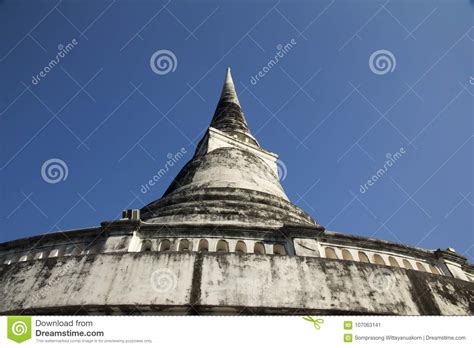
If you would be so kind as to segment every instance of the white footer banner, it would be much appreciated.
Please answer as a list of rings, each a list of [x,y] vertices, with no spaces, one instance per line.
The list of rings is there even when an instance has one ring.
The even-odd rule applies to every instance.
[[[473,347],[474,325],[473,317],[422,317],[368,316],[2,316],[0,320],[0,347],[37,347],[73,347],[77,346],[98,347],[132,346],[149,347],[167,346],[174,347],[188,346],[199,347],[256,347],[260,346],[279,347],[294,347],[300,344],[310,347],[323,343],[331,347],[390,347],[394,346],[413,347]]]

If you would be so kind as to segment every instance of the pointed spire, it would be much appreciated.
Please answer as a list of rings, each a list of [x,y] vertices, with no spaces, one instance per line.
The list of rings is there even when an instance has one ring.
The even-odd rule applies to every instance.
[[[210,126],[232,135],[238,133],[253,139],[251,135],[239,102],[230,70],[230,68],[227,68],[225,80],[220,98]],[[251,141],[257,143],[254,139]]]
[[[226,73],[225,81],[224,84],[219,103],[224,102],[229,102],[237,104],[240,108],[240,103],[238,99],[231,73],[230,67],[228,67]]]

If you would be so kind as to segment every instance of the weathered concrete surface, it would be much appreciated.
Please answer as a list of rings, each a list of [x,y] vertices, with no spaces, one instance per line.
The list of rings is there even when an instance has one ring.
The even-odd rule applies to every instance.
[[[228,147],[223,147],[210,152],[203,156],[196,157],[186,164],[165,193],[164,197],[174,193],[185,191],[191,188],[240,188],[264,192],[270,194],[286,199],[277,175],[257,156],[247,151],[236,148]]]
[[[349,313],[419,315],[469,315],[474,313],[474,284],[457,279],[420,272],[394,268],[389,269],[393,277],[393,284],[385,291],[376,291],[370,281],[373,271],[388,268],[363,263],[307,257],[180,252],[170,253],[143,252],[88,255],[22,262],[0,267],[0,285],[3,294],[0,299],[0,313],[13,313],[22,311],[47,314],[74,313],[83,306],[95,312],[104,313],[134,313],[137,307],[143,312],[207,313],[211,312],[228,313],[236,312],[287,314],[302,311],[327,314]],[[163,277],[158,283],[154,281],[157,274]]]
[[[202,156],[195,157],[185,165],[168,189],[162,199],[155,201],[141,209],[142,220],[151,223],[207,222],[222,223],[239,221],[257,225],[280,225],[287,224],[316,225],[313,219],[302,210],[289,202],[286,197],[275,173],[263,160],[251,152],[231,147],[221,147]]]
[[[158,258],[156,254],[146,253],[118,253],[108,254],[90,255],[31,261],[4,267],[0,273],[3,296],[0,305],[0,313],[20,308],[68,307],[85,305],[94,306],[130,304],[142,304],[183,305],[189,303],[189,291],[191,282],[193,258],[176,253],[161,254]],[[162,269],[172,269],[175,275],[176,285],[173,291],[167,292],[156,291],[151,282],[151,276],[154,271]]]
[[[151,203],[141,209],[142,220],[149,223],[220,223],[225,224],[238,222],[258,226],[266,225],[279,226],[286,224],[309,225],[317,226],[313,219],[301,209],[290,203],[280,183],[276,155],[262,149],[256,140],[251,134],[240,106],[230,72],[228,69],[220,99],[209,129],[201,140],[193,157],[181,170],[166,191],[162,198]]]
[[[289,202],[278,197],[260,192],[235,188],[197,188],[189,191],[174,194],[153,203],[141,209],[144,221],[148,223],[158,223],[177,224],[181,223],[214,224],[236,224],[254,226],[280,227],[287,224],[294,224],[318,227],[313,219],[302,210]]]

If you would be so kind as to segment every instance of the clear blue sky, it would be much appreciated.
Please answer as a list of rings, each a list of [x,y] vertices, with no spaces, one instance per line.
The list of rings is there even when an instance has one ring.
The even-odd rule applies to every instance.
[[[283,185],[290,198],[328,229],[429,248],[453,247],[473,260],[473,107],[474,83],[472,18],[474,7],[471,1],[310,1],[186,2],[145,1],[139,4],[131,1],[21,1],[0,0],[0,118],[1,242],[62,229],[86,228],[117,217],[124,208],[138,208],[161,196],[174,176],[190,157],[212,116],[221,89],[226,67],[230,66],[250,128],[264,148],[278,154],[288,170]],[[64,161],[69,171],[66,179],[53,185],[45,181],[41,173],[42,164],[55,157]],[[171,50],[178,60],[174,71],[161,75],[152,72],[149,58],[158,50]],[[139,188],[164,167],[169,153],[174,154],[184,147],[187,158],[174,166],[149,192],[142,194]],[[377,74],[368,67],[371,54],[381,49],[391,52],[391,69]],[[254,85],[251,79],[276,55],[277,47],[293,40],[297,43]],[[405,153],[363,194],[360,187],[383,167],[389,153],[394,154],[404,147]],[[31,82],[57,54],[59,45],[66,45],[75,39],[77,43],[36,85]]]

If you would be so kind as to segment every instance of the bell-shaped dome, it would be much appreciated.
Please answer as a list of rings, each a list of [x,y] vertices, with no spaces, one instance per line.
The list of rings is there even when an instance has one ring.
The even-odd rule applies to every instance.
[[[250,132],[241,108],[229,70],[228,69],[222,93],[209,129],[199,144],[194,156],[183,168],[171,184],[161,199],[150,203],[141,210],[142,221],[153,223],[189,223],[218,224],[278,225],[293,224],[316,225],[315,221],[301,209],[290,203],[279,181],[276,155],[262,149]]]

